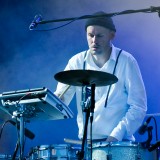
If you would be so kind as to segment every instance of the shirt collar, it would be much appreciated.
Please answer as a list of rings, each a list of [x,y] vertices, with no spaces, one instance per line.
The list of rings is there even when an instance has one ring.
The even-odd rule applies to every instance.
[[[112,60],[116,61],[117,57],[116,50],[115,46],[112,44],[112,49],[110,57],[110,60]],[[89,50],[87,50],[87,55],[86,53],[85,62],[87,60],[88,61],[91,57],[89,56],[91,56],[89,52]]]
[[[112,43],[112,49],[110,57],[110,60],[112,60],[116,61],[117,58],[116,49]]]

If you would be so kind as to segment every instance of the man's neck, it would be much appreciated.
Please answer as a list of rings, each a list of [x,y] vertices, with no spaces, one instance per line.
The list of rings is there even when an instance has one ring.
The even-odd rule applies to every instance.
[[[109,49],[105,52],[101,54],[97,54],[93,55],[92,54],[93,60],[98,67],[101,68],[102,68],[105,63],[109,60],[111,54],[112,48],[110,47],[111,48],[107,48]]]

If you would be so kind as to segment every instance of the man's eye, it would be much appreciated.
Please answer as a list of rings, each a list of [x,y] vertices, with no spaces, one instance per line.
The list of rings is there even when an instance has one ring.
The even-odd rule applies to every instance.
[[[94,37],[94,35],[93,34],[89,34],[90,37]]]
[[[98,38],[99,36],[99,38],[104,36],[102,35],[97,35]]]

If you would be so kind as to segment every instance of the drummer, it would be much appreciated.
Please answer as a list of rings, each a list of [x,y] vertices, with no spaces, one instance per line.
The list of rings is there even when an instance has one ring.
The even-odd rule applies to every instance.
[[[96,87],[95,92],[95,104],[93,124],[92,135],[93,140],[105,141],[109,142],[122,141],[124,140],[135,141],[135,139],[133,135],[140,126],[145,116],[147,110],[147,106],[146,93],[144,84],[138,64],[134,57],[129,53],[116,47],[112,43],[112,41],[115,37],[116,32],[116,28],[111,18],[102,16],[101,18],[99,17],[89,18],[86,22],[85,27],[87,40],[89,49],[81,52],[75,55],[69,60],[65,70],[75,70],[79,69],[84,70],[92,70],[101,71],[113,74],[118,78],[118,82],[109,86],[104,86]],[[76,93],[78,115],[77,116],[77,122],[79,130],[79,134],[78,135],[79,139],[83,139],[84,120],[82,103],[82,91],[85,87],[71,86],[69,88],[61,98],[68,106],[71,101],[75,93]],[[58,97],[66,90],[67,86],[66,84],[58,83],[55,93]],[[93,14],[94,16],[105,14],[107,13],[101,11]],[[88,138],[89,140],[90,131],[88,128]]]

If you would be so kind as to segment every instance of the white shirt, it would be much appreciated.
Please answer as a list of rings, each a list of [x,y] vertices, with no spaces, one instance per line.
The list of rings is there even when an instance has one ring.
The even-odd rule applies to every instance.
[[[118,82],[112,85],[110,90],[106,108],[104,107],[107,94],[109,86],[96,87],[95,92],[95,104],[93,125],[92,136],[93,139],[100,139],[105,138],[108,136],[112,136],[116,138],[120,141],[122,141],[122,139],[126,139],[134,141],[133,135],[140,126],[145,116],[147,108],[147,104],[146,95],[145,89],[141,74],[137,63],[134,57],[130,54],[128,52],[122,51],[117,65],[115,75],[118,79]],[[112,73],[114,68],[117,57],[120,50],[112,45],[112,50],[111,55],[109,59],[101,69],[95,64],[88,49],[85,59],[86,63],[85,68],[87,70],[92,70],[101,71],[109,73]],[[76,92],[77,104],[78,115],[77,116],[77,122],[79,129],[79,138],[83,138],[83,113],[81,103],[81,94],[82,88],[80,87],[71,86],[69,90],[65,93],[64,97],[64,101],[68,106],[70,102],[75,92]],[[83,69],[84,57],[86,51],[77,54],[70,59],[65,69],[66,70],[70,70]],[[65,89],[66,85],[58,82],[57,88],[55,94],[61,94]],[[90,134],[88,128],[88,136]]]

